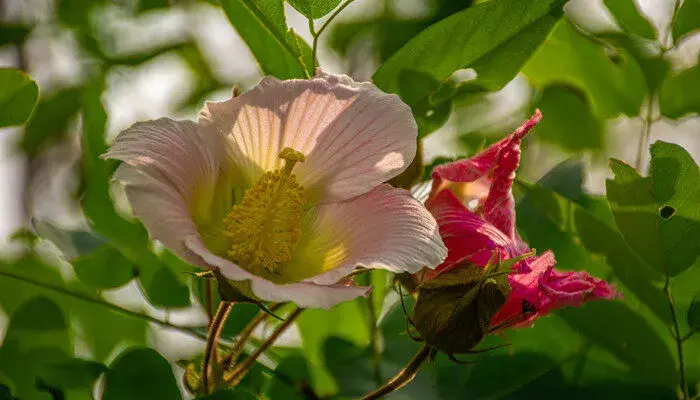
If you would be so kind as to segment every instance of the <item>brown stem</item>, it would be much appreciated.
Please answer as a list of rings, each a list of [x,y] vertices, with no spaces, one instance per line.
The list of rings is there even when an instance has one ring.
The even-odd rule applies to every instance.
[[[204,280],[205,286],[204,288],[205,292],[204,294],[205,298],[205,308],[210,325],[213,318],[213,305],[214,301],[213,297],[212,284],[213,286],[212,280],[208,279]]]
[[[399,389],[408,383],[414,378],[422,364],[427,360],[432,349],[426,343],[414,356],[404,368],[394,377],[378,389],[364,396],[361,400],[368,400],[379,399]]]
[[[279,327],[274,330],[268,339],[263,342],[257,350],[244,361],[234,370],[231,373],[224,377],[224,381],[231,386],[235,386],[241,381],[248,371],[255,363],[262,353],[266,351],[277,339],[294,321],[301,313],[304,309],[300,308],[296,308],[285,320]]]
[[[209,394],[210,386],[210,365],[213,357],[214,364],[218,364],[217,347],[217,341],[223,329],[226,320],[233,305],[231,302],[221,301],[215,314],[209,325],[209,332],[207,338],[202,369],[202,381],[205,394]]]

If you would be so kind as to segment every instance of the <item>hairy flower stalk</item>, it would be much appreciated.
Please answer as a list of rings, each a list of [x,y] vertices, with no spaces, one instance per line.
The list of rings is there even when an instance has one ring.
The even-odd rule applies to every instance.
[[[425,208],[406,191],[383,184],[406,169],[416,153],[417,128],[409,107],[396,96],[383,93],[370,83],[356,83],[346,76],[331,75],[319,70],[313,79],[280,81],[267,76],[254,89],[223,102],[205,104],[198,122],[163,119],[136,124],[118,135],[105,157],[123,160],[114,177],[123,184],[135,215],[142,221],[152,237],[195,266],[210,269],[231,282],[232,287],[255,300],[275,302],[292,301],[305,308],[325,308],[367,294],[370,288],[356,286],[345,277],[358,268],[378,268],[396,272],[415,273],[424,267],[433,268],[443,261],[447,253],[440,237],[436,221]]]

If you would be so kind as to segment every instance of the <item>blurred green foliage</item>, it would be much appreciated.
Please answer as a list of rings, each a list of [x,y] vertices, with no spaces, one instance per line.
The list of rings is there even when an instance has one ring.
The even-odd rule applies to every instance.
[[[675,15],[669,26],[657,28],[634,0],[602,1],[620,30],[590,31],[564,8],[565,0],[424,1],[424,13],[408,17],[394,1],[381,2],[372,13],[334,20],[318,43],[309,43],[290,28],[291,6],[308,19],[316,30],[343,4],[333,0],[250,0],[192,1],[136,0],[124,2],[61,0],[43,18],[0,18],[0,48],[18,56],[14,66],[0,69],[0,127],[24,125],[19,147],[33,167],[48,152],[79,137],[81,153],[75,169],[79,184],[73,199],[89,230],[63,230],[50,221],[33,220],[19,258],[0,261],[0,310],[7,319],[0,349],[0,399],[91,399],[97,391],[102,399],[184,399],[179,386],[183,372],[153,348],[153,326],[167,327],[202,340],[206,325],[180,326],[160,317],[172,310],[193,307],[209,312],[220,302],[205,280],[189,277],[197,269],[152,243],[143,225],[121,213],[109,183],[116,164],[100,157],[108,147],[108,114],[104,105],[109,76],[125,66],[137,68],[165,54],[177,56],[192,74],[193,86],[176,111],[192,109],[212,92],[235,84],[220,77],[191,32],[169,42],[131,53],[118,51],[114,29],[99,23],[117,14],[133,22],[145,16],[216,8],[250,49],[261,73],[283,79],[308,77],[314,74],[313,47],[328,45],[344,65],[379,63],[369,76],[383,90],[396,93],[413,109],[421,139],[435,133],[454,116],[479,114],[488,100],[515,78],[527,87],[527,99],[510,119],[516,119],[538,107],[545,118],[524,144],[525,169],[532,164],[530,148],[553,149],[573,158],[556,165],[537,182],[516,181],[518,231],[534,248],[554,250],[561,270],[583,270],[615,283],[625,296],[624,301],[593,303],[560,311],[538,321],[533,328],[505,332],[508,348],[495,350],[467,365],[457,365],[440,355],[391,399],[593,398],[678,398],[682,375],[688,388],[688,399],[700,396],[700,175],[697,163],[682,146],[659,141],[651,146],[648,174],[641,159],[635,167],[611,159],[605,196],[592,196],[582,187],[589,171],[580,160],[604,158],[612,121],[620,116],[643,119],[648,127],[659,119],[697,118],[700,108],[700,66],[674,67],[667,55],[700,29],[700,1],[668,2]],[[355,278],[375,287],[370,297],[339,305],[330,311],[306,310],[297,321],[298,345],[273,347],[238,386],[199,399],[270,399],[357,398],[400,371],[420,345],[410,340],[392,275],[382,271]],[[34,38],[47,32],[70,36],[76,45],[80,80],[41,88],[28,74],[44,67],[27,63],[27,50]],[[507,122],[463,132],[454,153],[469,155],[506,132]],[[259,312],[253,304],[239,304],[224,327],[222,338],[229,344]],[[113,304],[111,290],[140,290],[148,305],[126,308]],[[438,158],[424,168],[423,181],[428,180],[433,167],[449,159]],[[504,344],[502,337],[488,337],[483,346]],[[409,310],[414,300],[404,298]]]

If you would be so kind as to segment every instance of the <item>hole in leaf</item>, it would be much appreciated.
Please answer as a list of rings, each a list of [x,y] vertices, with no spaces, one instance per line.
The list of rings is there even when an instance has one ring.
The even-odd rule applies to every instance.
[[[676,210],[674,207],[666,205],[662,207],[659,211],[660,216],[665,219],[669,219],[670,218],[675,214]]]

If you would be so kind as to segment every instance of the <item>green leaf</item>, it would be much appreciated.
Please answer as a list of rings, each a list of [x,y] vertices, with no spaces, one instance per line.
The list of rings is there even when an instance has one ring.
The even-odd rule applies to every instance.
[[[672,387],[677,383],[677,369],[669,347],[645,318],[620,301],[590,302],[579,308],[568,308],[560,310],[558,314],[570,325],[577,330],[594,344],[609,351],[630,368],[632,374],[653,383],[663,384]]]
[[[662,85],[660,89],[659,102],[661,114],[669,118],[676,119],[690,113],[700,113],[700,63],[696,65],[668,78]]]
[[[66,137],[69,124],[73,118],[79,111],[81,104],[81,88],[67,88],[54,93],[50,96],[40,100],[36,108],[32,117],[27,125],[25,133],[21,143],[22,149],[30,155],[34,155],[55,143],[62,140]]]
[[[149,348],[130,348],[122,353],[115,359],[106,375],[104,390],[102,400],[117,400],[130,399],[134,400],[171,399],[183,399],[169,362],[157,352]]]
[[[31,27],[26,25],[11,23],[7,21],[2,21],[0,24],[0,47],[9,44],[20,44],[24,42],[31,32]]]
[[[698,29],[700,29],[700,0],[685,0],[679,9],[673,22],[672,31],[674,42],[686,35],[691,34]]]
[[[288,357],[284,358],[277,366],[275,370],[278,374],[287,378],[283,381],[278,378],[272,380],[266,394],[268,399],[303,400],[308,397],[304,395],[304,388],[309,387],[311,379],[311,375],[309,371],[309,367],[305,358],[298,354],[293,354]]]
[[[341,0],[288,0],[289,3],[298,11],[309,18],[316,19],[323,17],[337,7]]]
[[[52,242],[62,252],[64,257],[67,261],[71,261],[83,254],[91,252],[97,249],[104,244],[104,240],[92,233],[85,231],[66,231],[45,220],[39,221],[32,220],[32,226],[37,235]]]
[[[67,328],[67,323],[59,307],[51,300],[43,296],[38,296],[29,301],[16,311],[12,319],[13,328],[17,329],[34,331],[57,330],[62,330]]]
[[[577,152],[588,149],[598,150],[604,148],[605,144],[604,128],[603,123],[592,111],[587,96],[578,88],[573,86],[557,84],[552,84],[545,87],[539,98],[535,102],[535,108],[539,108],[546,117],[534,129],[536,138],[558,145],[571,152]]]
[[[421,32],[398,51],[378,69],[372,80],[383,90],[389,92],[399,92],[399,76],[402,70],[409,69],[428,74],[438,81],[443,82],[455,71],[462,68],[474,68],[479,75],[484,87],[494,90],[503,86],[515,76],[521,67],[542,42],[561,14],[561,8],[565,1],[561,0],[526,1],[520,0],[504,0],[493,2],[486,2],[478,4],[444,19]],[[424,92],[421,97],[428,97],[431,92]]]
[[[621,113],[632,117],[638,114],[647,91],[644,75],[632,56],[623,49],[615,60],[607,56],[604,47],[585,37],[567,20],[562,20],[554,29],[545,42],[524,67],[523,72],[536,87],[543,87],[552,83],[564,83],[580,87],[588,97],[595,113],[601,118],[613,118]]]
[[[695,331],[700,332],[700,291],[694,297],[692,301],[688,311],[687,318],[689,326]]]
[[[37,101],[38,95],[38,87],[35,81],[28,75],[19,70],[4,68],[0,68],[0,128],[3,127],[24,124],[31,114]]]
[[[76,358],[70,357],[66,359],[47,363],[41,366],[38,373],[42,381],[52,387],[64,389],[81,388],[92,388],[93,384],[101,374],[107,370],[106,366],[97,362]]]
[[[654,41],[657,37],[657,33],[653,26],[641,12],[638,8],[635,0],[604,0],[604,5],[611,13],[618,23],[625,31],[642,37]]]
[[[170,4],[170,0],[138,0],[138,11],[141,12],[156,10],[161,9],[166,9]]]
[[[688,152],[678,145],[658,141],[651,146],[651,164],[649,177],[643,178],[630,166],[612,158],[610,165],[615,177],[606,181],[607,193],[616,224],[630,248],[636,252],[642,260],[659,272],[674,276],[693,265],[700,253],[700,244],[696,239],[700,234],[700,171]]]
[[[113,247],[108,245],[104,245],[94,251],[82,256],[75,260],[72,264],[78,278],[86,284],[99,289],[111,289],[123,286],[129,282],[136,274],[135,266]]]
[[[338,395],[343,397],[358,398],[375,389],[375,382],[372,367],[370,361],[373,356],[368,348],[360,347],[343,339],[335,337],[329,337],[325,342],[323,346],[324,362],[333,376],[339,388]]]
[[[257,60],[264,75],[270,75],[280,79],[303,78],[307,73],[311,74],[310,55],[310,47],[295,35],[289,32],[286,25],[282,0],[221,0],[221,5],[234,28],[246,43]],[[301,52],[297,48],[301,46]]]
[[[231,389],[220,391],[210,395],[198,397],[197,396],[196,400],[256,400],[259,398],[249,393],[244,390],[236,388],[237,389]]]

